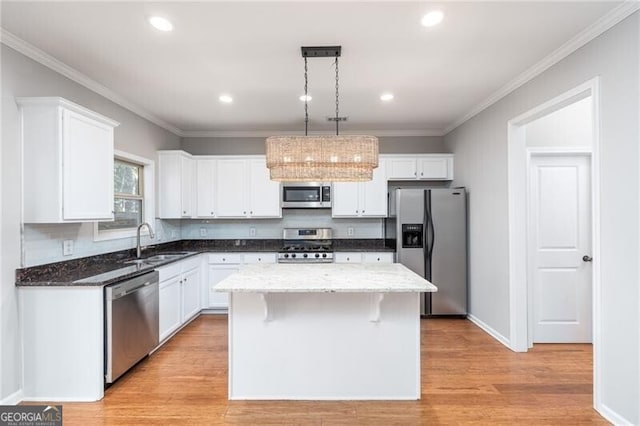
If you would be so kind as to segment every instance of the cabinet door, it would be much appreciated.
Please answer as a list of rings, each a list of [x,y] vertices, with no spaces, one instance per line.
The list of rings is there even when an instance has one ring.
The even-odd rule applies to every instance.
[[[360,189],[360,184],[355,182],[337,182],[333,184],[332,205],[332,217],[356,217],[360,215],[359,197]]]
[[[209,308],[218,309],[228,309],[229,301],[228,293],[214,291],[213,286],[232,274],[233,273],[239,271],[239,265],[209,265]]]
[[[215,190],[216,168],[216,160],[208,159],[197,159],[196,163],[196,215],[199,217],[215,217],[215,201],[214,194]]]
[[[159,284],[159,337],[160,341],[164,340],[172,334],[175,330],[179,328],[182,323],[181,306],[181,277],[178,275],[168,280],[164,281]]]
[[[417,178],[417,166],[415,158],[411,156],[404,157],[388,158],[386,159],[387,177],[390,180],[405,180],[410,179],[412,180]]]
[[[220,218],[229,217],[246,217],[248,212],[245,205],[247,186],[247,162],[242,159],[222,159],[217,161],[216,182],[216,189],[215,198],[217,210],[216,216]]]
[[[191,217],[193,214],[193,200],[192,193],[195,182],[194,165],[193,159],[183,156],[181,159],[181,217]]]
[[[182,277],[182,321],[183,323],[195,315],[200,311],[200,280],[201,276],[199,268],[196,268],[184,273]]]
[[[452,173],[450,170],[450,165],[452,168],[452,157],[433,157],[431,158],[422,158],[418,160],[420,172],[419,175],[419,179],[440,180],[448,180],[453,178]]]
[[[69,110],[63,110],[63,165],[62,169],[63,181],[63,220],[100,219],[106,220],[113,219],[113,183],[114,161],[113,128],[107,125]],[[29,173],[38,173],[33,170]]]
[[[250,202],[249,203],[249,215],[253,217],[282,217],[282,212],[280,206],[280,183],[270,179],[269,171],[266,166],[266,159],[251,159],[249,163],[250,184],[248,189]]]
[[[158,214],[159,218],[168,219],[182,218],[181,201],[181,194],[182,188],[181,155],[176,153],[162,153],[158,155],[159,176],[158,181]]]
[[[373,173],[373,177],[371,181],[361,183],[360,200],[360,215],[370,217],[387,217],[387,211],[388,202],[387,191],[386,165],[384,160],[380,160],[378,168],[374,169]]]

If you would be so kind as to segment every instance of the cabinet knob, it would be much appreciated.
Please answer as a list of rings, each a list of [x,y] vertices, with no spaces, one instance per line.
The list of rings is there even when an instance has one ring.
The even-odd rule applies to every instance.
[[[213,210],[211,213],[212,217],[214,214]]]
[[[380,258],[378,256],[377,261],[380,261]]]
[[[350,259],[351,258],[347,257],[347,261],[350,261]]]
[[[186,214],[186,211],[183,211],[183,214]]]
[[[259,263],[261,260],[261,258],[258,258]]]
[[[243,211],[243,214],[246,214],[246,211]]]
[[[250,211],[250,214],[253,214],[253,211]]]
[[[424,174],[425,173],[421,172],[421,176],[424,176]]]
[[[414,172],[414,176],[417,176],[417,172]]]
[[[358,209],[357,211],[356,209],[356,213],[359,213]]]
[[[223,263],[225,260],[226,262],[226,258],[222,258]]]
[[[362,213],[365,213],[365,210],[362,210]]]

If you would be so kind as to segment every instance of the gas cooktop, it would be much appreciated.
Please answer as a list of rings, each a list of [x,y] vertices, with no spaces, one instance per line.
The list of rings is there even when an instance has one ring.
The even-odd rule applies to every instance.
[[[278,254],[278,263],[333,263],[332,232],[331,228],[285,228],[283,231],[283,246]]]

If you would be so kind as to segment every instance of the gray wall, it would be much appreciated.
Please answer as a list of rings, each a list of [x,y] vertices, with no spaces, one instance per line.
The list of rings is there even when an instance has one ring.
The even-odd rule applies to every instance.
[[[21,248],[20,226],[21,206],[21,191],[20,116],[14,98],[20,96],[60,96],[120,122],[120,126],[115,131],[115,145],[117,149],[148,158],[154,159],[156,149],[178,149],[181,143],[179,138],[74,82],[1,44],[2,132],[1,162],[2,206],[2,251],[0,277],[0,316],[0,401],[21,390],[21,361],[17,293],[15,286],[15,269],[20,268]],[[50,232],[73,233],[77,224],[48,225]],[[27,173],[37,173],[37,170],[28,170]],[[110,251],[105,246],[103,251]]]
[[[264,154],[265,150],[264,146],[266,137],[252,137],[250,138],[183,138],[181,145],[183,150],[195,155],[232,155],[255,154]],[[447,153],[446,149],[444,145],[444,138],[439,136],[435,137],[379,137],[379,149],[381,153]]]
[[[601,343],[602,347],[602,403],[610,410],[622,416],[633,424],[640,424],[640,320],[638,307],[640,302],[638,261],[640,254],[638,244],[640,211],[638,206],[640,186],[638,169],[639,157],[639,40],[640,18],[637,12],[531,81],[445,136],[445,144],[455,155],[455,184],[468,187],[470,207],[470,310],[473,315],[504,336],[509,337],[508,204],[507,155],[507,121],[597,76],[601,76],[601,137],[600,173],[602,317]]]

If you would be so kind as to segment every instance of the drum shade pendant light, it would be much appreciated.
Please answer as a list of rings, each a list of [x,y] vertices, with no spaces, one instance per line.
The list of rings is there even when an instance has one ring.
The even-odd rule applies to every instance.
[[[372,179],[373,168],[378,167],[378,139],[374,136],[352,135],[339,135],[339,123],[342,119],[339,115],[339,86],[338,59],[341,54],[341,46],[331,46],[327,47],[301,47],[305,68],[304,98],[305,102],[305,136],[273,136],[266,139],[266,160],[270,173],[271,180],[290,182],[300,181],[317,182],[347,182],[368,181]],[[335,57],[336,104],[335,117],[336,134],[330,136],[308,135],[308,86],[307,61],[308,57]]]

